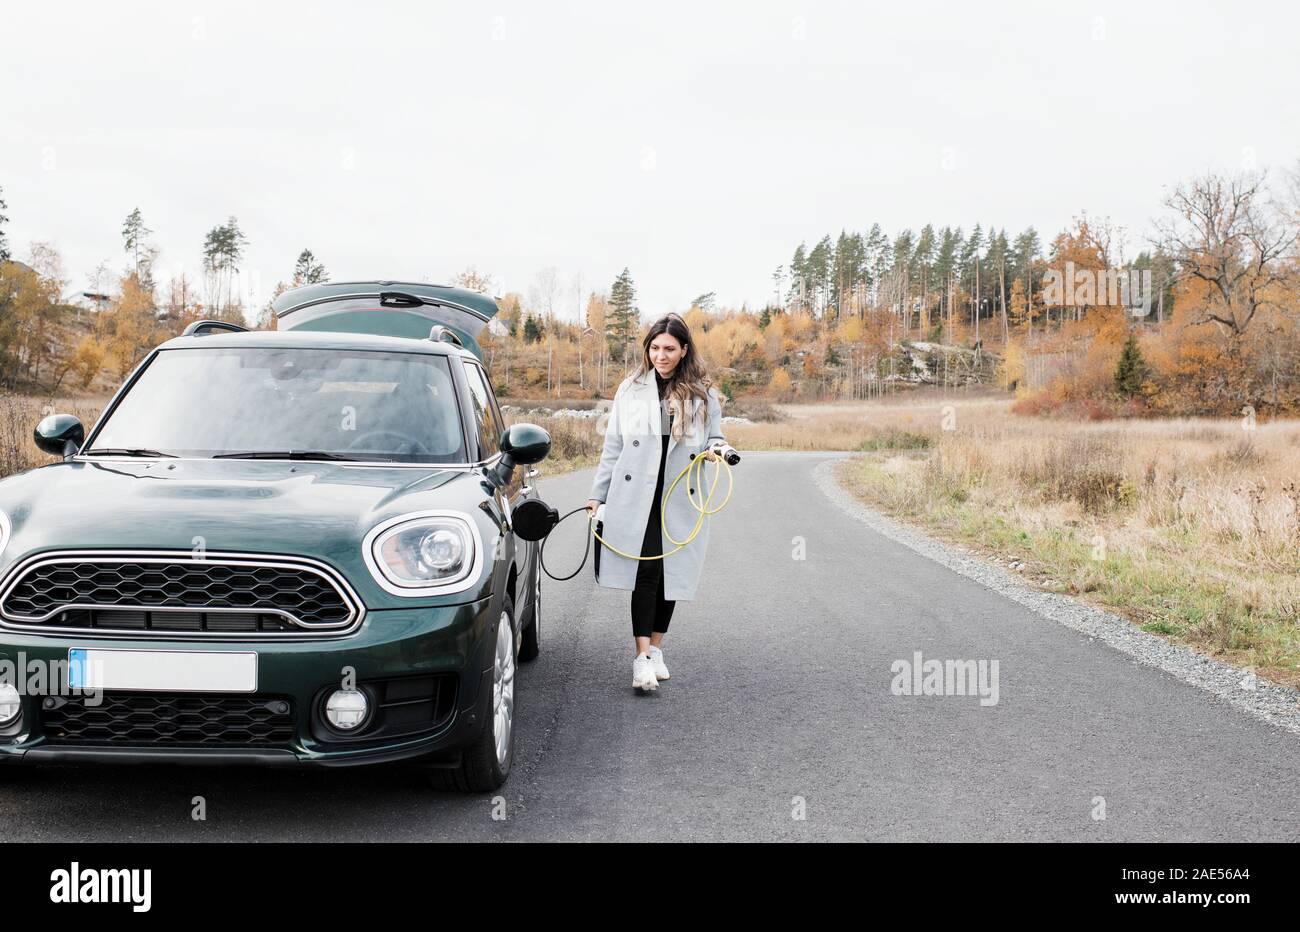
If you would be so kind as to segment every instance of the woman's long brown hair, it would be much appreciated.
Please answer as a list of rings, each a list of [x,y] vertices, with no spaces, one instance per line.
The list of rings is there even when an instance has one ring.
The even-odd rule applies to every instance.
[[[685,351],[665,389],[665,399],[673,416],[672,436],[680,443],[686,431],[686,420],[682,412],[689,411],[688,398],[698,398],[704,403],[699,406],[698,419],[703,423],[707,417],[708,388],[713,384],[707,374],[691,336],[690,329],[682,317],[670,312],[653,323],[643,340],[643,350],[639,365],[634,377],[639,379],[655,371],[649,355],[650,345],[657,336],[666,333],[678,340]]]

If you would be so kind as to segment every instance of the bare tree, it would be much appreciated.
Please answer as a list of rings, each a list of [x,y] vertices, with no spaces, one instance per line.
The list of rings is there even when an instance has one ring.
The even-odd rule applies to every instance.
[[[1156,222],[1161,247],[1174,259],[1179,277],[1203,281],[1209,286],[1209,296],[1195,323],[1215,322],[1235,339],[1243,336],[1260,308],[1271,304],[1292,272],[1283,260],[1298,240],[1295,224],[1287,221],[1276,207],[1265,203],[1264,172],[1245,172],[1229,177],[1210,173],[1178,186],[1164,204],[1175,216]]]
[[[534,307],[543,312],[544,318],[549,328],[553,328],[555,317],[555,304],[560,292],[560,281],[558,271],[555,267],[546,267],[539,271],[529,292],[529,301]]]

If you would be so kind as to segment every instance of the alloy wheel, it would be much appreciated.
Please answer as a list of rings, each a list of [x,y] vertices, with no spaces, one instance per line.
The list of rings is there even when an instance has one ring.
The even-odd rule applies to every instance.
[[[509,756],[514,710],[515,642],[513,627],[509,615],[502,611],[497,633],[493,680],[493,732],[498,766],[504,771]]]

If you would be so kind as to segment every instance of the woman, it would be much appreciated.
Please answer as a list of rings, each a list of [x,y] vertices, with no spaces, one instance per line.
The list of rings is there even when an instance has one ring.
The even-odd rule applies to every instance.
[[[586,507],[592,514],[604,502],[603,537],[613,549],[659,559],[631,559],[606,548],[602,551],[597,582],[607,588],[632,589],[631,609],[635,650],[632,687],[651,691],[669,677],[661,645],[677,601],[694,599],[708,538],[707,517],[696,537],[681,549],[664,535],[685,541],[700,516],[688,496],[701,500],[708,493],[683,479],[667,504],[667,528],[661,527],[661,502],[669,484],[696,456],[717,460],[708,447],[723,439],[721,431],[721,402],[696,352],[688,326],[679,315],[670,314],[654,322],[643,341],[643,354],[636,372],[623,380],[615,394],[601,456]],[[710,485],[714,467],[705,467]]]

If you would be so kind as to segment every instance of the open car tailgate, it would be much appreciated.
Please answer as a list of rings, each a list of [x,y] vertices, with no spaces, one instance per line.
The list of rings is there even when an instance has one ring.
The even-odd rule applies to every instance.
[[[478,341],[479,335],[498,311],[497,301],[492,297],[468,290],[432,284],[386,281],[313,284],[288,291],[275,299],[273,306],[279,329],[361,333],[423,339],[428,337],[433,326],[440,324],[452,330],[466,348],[482,359],[483,353]]]

